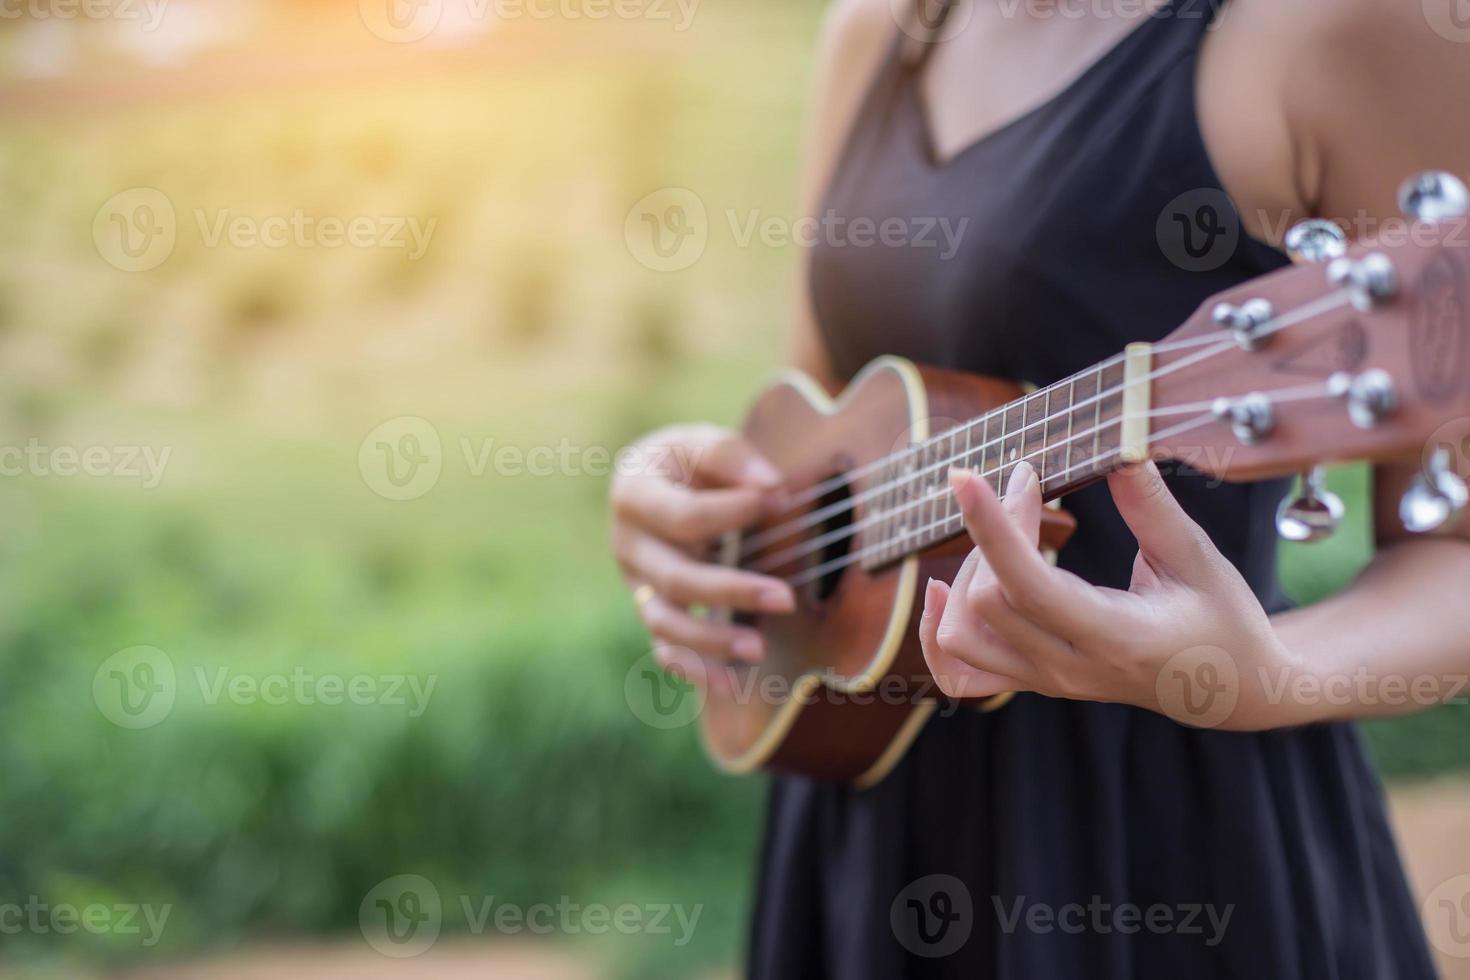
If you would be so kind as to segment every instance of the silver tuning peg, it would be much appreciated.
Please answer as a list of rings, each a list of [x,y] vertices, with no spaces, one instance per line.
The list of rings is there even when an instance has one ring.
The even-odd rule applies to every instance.
[[[1275,521],[1277,532],[1282,539],[1293,542],[1311,543],[1328,538],[1338,529],[1345,509],[1340,497],[1325,488],[1323,468],[1316,467],[1302,475],[1299,493],[1283,500],[1277,510]]]
[[[1347,237],[1341,228],[1334,222],[1321,219],[1306,219],[1292,226],[1285,236],[1284,246],[1294,264],[1316,264],[1330,261],[1340,257],[1346,253],[1348,245]]]
[[[1450,451],[1444,447],[1434,452],[1425,468],[1415,479],[1400,501],[1399,516],[1404,527],[1414,533],[1429,533],[1452,525],[1463,511],[1470,497],[1466,482],[1452,467]]]
[[[1426,171],[1408,179],[1400,187],[1398,193],[1399,206],[1405,216],[1419,221],[1432,223],[1455,219],[1470,213],[1470,193],[1463,182],[1453,175],[1442,171]]]

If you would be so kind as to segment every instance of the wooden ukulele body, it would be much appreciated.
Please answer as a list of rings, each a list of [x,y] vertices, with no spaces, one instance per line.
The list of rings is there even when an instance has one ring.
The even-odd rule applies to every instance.
[[[798,612],[789,616],[760,616],[753,621],[767,639],[768,655],[760,665],[730,664],[727,684],[709,686],[701,727],[708,752],[720,766],[734,773],[770,769],[871,786],[888,773],[944,698],[932,681],[916,634],[924,584],[930,576],[952,581],[971,545],[962,537],[871,571],[857,560],[798,589]],[[856,470],[1020,396],[1023,390],[1013,383],[924,367],[891,356],[873,362],[834,400],[809,377],[792,371],[759,395],[745,423],[744,434],[785,476],[793,493]],[[1074,526],[1066,513],[1048,509],[1042,535],[1044,548],[1059,549]],[[862,547],[861,531],[802,559],[809,566]],[[861,526],[868,510],[860,490],[851,509],[838,516]],[[803,508],[808,515],[834,502],[825,496]],[[831,533],[835,528],[819,523],[804,535]],[[781,571],[788,576],[803,567],[795,562]],[[776,547],[801,543],[800,534]],[[772,523],[792,521],[788,512]]]

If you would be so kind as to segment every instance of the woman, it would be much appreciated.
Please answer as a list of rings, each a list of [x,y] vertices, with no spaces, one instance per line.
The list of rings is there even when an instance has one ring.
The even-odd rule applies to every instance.
[[[976,549],[954,583],[930,583],[920,630],[929,666],[949,693],[1023,692],[1001,710],[935,717],[891,776],[868,791],[792,777],[774,780],[750,960],[760,977],[1432,977],[1430,955],[1390,837],[1379,787],[1349,719],[1403,710],[1357,685],[1357,701],[1285,696],[1263,678],[1454,675],[1470,633],[1470,549],[1461,536],[1407,539],[1393,505],[1417,462],[1378,468],[1380,553],[1354,586],[1315,607],[1290,611],[1276,584],[1273,510],[1288,488],[1282,481],[1213,487],[1144,464],[1066,500],[1080,527],[1053,570],[1035,552],[1040,503],[1033,474],[1019,468],[1003,504],[972,474],[952,478]],[[1470,53],[1435,0],[1235,0],[1070,4],[1039,0],[932,3],[894,29],[899,0],[846,0],[833,11],[825,38],[806,182],[811,213],[967,222],[958,250],[814,246],[792,361],[836,389],[871,357],[893,352],[923,363],[1046,384],[1111,355],[1129,341],[1160,339],[1212,293],[1285,264],[1280,236],[1301,217],[1334,217],[1356,232],[1395,214],[1395,187],[1420,169],[1470,170]],[[781,581],[701,563],[705,543],[781,504],[778,474],[735,435],[705,425],[664,429],[647,439],[702,450],[696,490],[650,475],[620,478],[613,489],[615,551],[666,666],[762,655],[759,635],[691,614],[694,604],[781,613],[794,599]],[[1238,705],[1219,729],[1187,728],[1162,715],[1154,680],[1174,653],[1193,647],[1227,650],[1242,676]],[[1239,233],[1200,262],[1204,238],[1173,239],[1161,214],[1210,195],[1234,203]]]

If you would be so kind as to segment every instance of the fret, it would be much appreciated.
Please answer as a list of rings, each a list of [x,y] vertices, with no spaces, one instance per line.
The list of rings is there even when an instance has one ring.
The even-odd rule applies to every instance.
[[[1100,457],[1101,418],[1104,368],[1099,364],[1096,373],[1096,386],[1093,419],[1093,442],[1090,471],[1095,474],[1098,461]]]
[[[910,550],[910,541],[917,526],[916,517],[916,501],[920,498],[916,495],[915,482],[921,478],[922,444],[915,452],[906,455],[901,481],[902,491],[899,512],[899,537],[898,542],[901,554]]]
[[[1043,390],[1044,395],[1041,434],[1041,451],[1036,463],[1036,469],[1039,485],[1044,489],[1046,477],[1051,468],[1048,464],[1048,457],[1050,450],[1050,441],[1049,437],[1051,413],[1051,386]]]
[[[1009,461],[1015,464],[1025,459],[1035,471],[1040,472],[1044,447],[1043,432],[1045,415],[1040,395],[1044,397],[1044,392],[1033,392],[1022,400],[1024,429],[1020,444],[1020,453],[1017,459]],[[1002,484],[1002,488],[1009,486],[1009,473],[1006,481]]]
[[[964,425],[964,438],[965,446],[963,463],[965,467],[973,469],[977,467],[972,454],[973,434],[973,420]],[[949,514],[946,520],[946,530],[957,530],[964,523],[957,507],[953,501],[951,493],[948,509]],[[951,522],[957,526],[953,529],[949,528]]]
[[[1071,479],[1072,449],[1075,396],[1076,374],[1067,379],[1068,387],[1068,407],[1066,413],[1066,428],[1065,447],[1061,473],[1061,479],[1064,484]]]
[[[945,445],[938,438],[925,443],[925,453],[920,461],[919,492],[919,518],[913,523],[919,533],[919,545],[925,544],[931,534],[928,529],[935,516],[935,505],[937,501],[933,500],[933,475],[940,469],[939,462],[943,458],[939,451]]]
[[[948,471],[951,466],[969,467],[968,453],[969,447],[969,425],[965,424],[951,430],[949,436],[949,452],[946,456],[953,461],[942,468],[936,479],[936,486],[940,497],[939,514],[940,526],[935,530],[936,540],[941,540],[951,532],[953,519],[957,513],[952,494],[948,488]],[[959,447],[961,429],[963,429],[965,449],[961,454]]]
[[[877,510],[878,516],[873,529],[873,536],[877,539],[875,545],[879,561],[890,560],[892,547],[891,528],[893,517],[893,505],[894,487],[891,482],[894,463],[890,462],[881,467],[878,486],[883,489],[878,496]]]
[[[1094,457],[1094,437],[1099,434],[1094,430],[1095,419],[1100,418],[1100,404],[1096,397],[1099,393],[1100,373],[1094,371],[1073,377],[1073,408],[1069,411],[1068,471],[1067,484],[1075,484],[1086,481],[1092,474],[1091,464]],[[1086,403],[1080,408],[1076,407],[1079,402]]]
[[[997,495],[1002,495],[1009,481],[1010,472],[1024,454],[1024,437],[1025,399],[1006,405],[1003,412],[999,467],[994,475],[994,483]]]
[[[1125,366],[1121,362],[1105,367],[1100,376],[1100,391],[1102,395],[1099,400],[1100,422],[1098,453],[1095,457],[1095,471],[1100,469],[1109,455],[1118,449],[1121,444],[1120,424],[1122,416],[1122,385],[1125,378]]]
[[[963,533],[963,519],[947,485],[951,466],[976,469],[1002,496],[1019,461],[1028,460],[1037,473],[1044,495],[1057,496],[1113,469],[1121,441],[1123,363],[1116,359],[1087,369],[946,430],[894,455],[867,489],[875,494],[857,549],[865,553],[864,567],[877,567]]]

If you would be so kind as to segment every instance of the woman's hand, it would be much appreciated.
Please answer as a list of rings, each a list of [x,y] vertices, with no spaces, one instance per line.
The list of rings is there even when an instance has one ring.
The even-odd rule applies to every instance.
[[[1160,711],[1181,722],[1202,727],[1257,729],[1290,723],[1285,705],[1272,700],[1262,679],[1293,666],[1267,615],[1243,579],[1177,503],[1152,462],[1115,472],[1108,481],[1116,506],[1140,546],[1128,591],[1097,587],[1048,564],[1037,549],[1042,502],[1035,470],[1023,463],[1015,469],[1003,502],[974,471],[953,470],[950,481],[975,547],[952,586],[930,580],[920,630],[924,655],[940,688],[952,696],[977,697],[1008,691],[1032,691],[1058,698],[1125,703]]]
[[[662,666],[698,683],[724,673],[707,669],[732,658],[754,662],[766,654],[762,635],[753,629],[712,621],[690,611],[695,606],[772,614],[794,611],[795,595],[783,580],[712,564],[709,560],[713,544],[723,534],[750,526],[762,516],[781,512],[784,502],[780,473],[737,434],[712,425],[683,425],[656,430],[633,445],[626,456],[637,464],[616,475],[611,486],[612,550],[638,603],[640,615],[656,642],[655,655]]]

